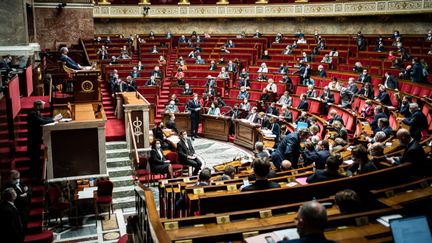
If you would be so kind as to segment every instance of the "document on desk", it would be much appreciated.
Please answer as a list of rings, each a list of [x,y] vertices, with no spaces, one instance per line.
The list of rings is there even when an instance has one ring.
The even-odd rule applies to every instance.
[[[271,243],[281,241],[285,239],[289,240],[298,239],[300,238],[296,228],[290,228],[292,229],[287,229],[276,231],[274,231],[270,233],[266,233],[251,237],[244,239],[248,243],[266,243],[264,242]]]
[[[96,187],[84,187],[83,190],[86,191],[91,191],[92,192],[97,190],[98,189],[97,185]]]
[[[93,191],[89,190],[82,190],[84,191],[79,191],[78,194],[78,199],[84,199],[93,198]]]

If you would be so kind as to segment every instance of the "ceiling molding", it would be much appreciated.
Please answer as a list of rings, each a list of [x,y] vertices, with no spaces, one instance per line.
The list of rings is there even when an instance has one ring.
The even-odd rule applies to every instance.
[[[356,1],[300,4],[272,4],[228,5],[145,5],[145,7],[149,7],[148,14],[144,15],[144,7],[139,5],[94,5],[93,12],[94,18],[150,18],[154,19],[169,18],[254,18],[307,17],[326,17],[349,16],[391,15],[406,14],[421,14],[432,13],[432,0],[382,0],[380,1]]]

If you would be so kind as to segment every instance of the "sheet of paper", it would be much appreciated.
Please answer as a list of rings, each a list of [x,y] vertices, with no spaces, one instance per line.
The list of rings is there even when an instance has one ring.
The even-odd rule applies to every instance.
[[[289,239],[287,240],[299,239],[300,237],[298,233],[296,228],[289,228],[291,229],[286,229],[272,232],[281,240],[283,240],[285,238]]]
[[[307,178],[308,177],[303,177],[299,178],[296,178],[296,180],[299,184],[303,185],[307,185],[309,183],[306,182]]]

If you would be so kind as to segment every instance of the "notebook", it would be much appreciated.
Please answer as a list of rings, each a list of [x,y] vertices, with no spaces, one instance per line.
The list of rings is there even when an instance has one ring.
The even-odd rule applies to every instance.
[[[392,232],[393,238],[395,243],[405,243],[416,242],[421,243],[432,242],[432,237],[428,222],[426,216],[416,216],[418,217],[401,218],[390,220],[390,225]]]

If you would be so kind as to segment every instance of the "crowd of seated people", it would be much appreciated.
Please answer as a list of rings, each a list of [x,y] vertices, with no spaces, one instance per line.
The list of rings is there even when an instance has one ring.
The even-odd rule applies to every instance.
[[[385,72],[381,83],[376,85],[373,80],[374,76],[370,74],[370,70],[357,61],[349,78],[338,78],[330,76],[331,72],[338,68],[333,59],[339,59],[339,50],[334,48],[327,51],[328,42],[318,34],[316,40],[317,50],[327,52],[318,60],[321,64],[317,66],[311,65],[312,57],[304,50],[297,61],[298,69],[291,72],[283,61],[279,67],[272,67],[261,61],[253,73],[249,67],[226,56],[207,60],[208,66],[201,61],[195,63],[203,66],[203,69],[214,73],[202,77],[203,84],[199,86],[191,83],[196,71],[186,65],[187,61],[180,56],[174,69],[178,71],[172,75],[178,86],[182,87],[182,97],[186,97],[187,103],[184,110],[189,111],[193,125],[191,141],[198,137],[197,130],[200,113],[216,116],[225,115],[231,117],[231,125],[237,119],[242,118],[272,132],[276,137],[274,147],[262,150],[270,155],[271,165],[280,171],[284,160],[289,161],[293,168],[298,168],[299,164],[315,166],[318,172],[309,178],[311,182],[340,177],[339,170],[342,160],[335,152],[344,150],[348,144],[352,144],[352,131],[347,128],[346,119],[331,106],[343,108],[360,121],[369,123],[372,130],[365,141],[369,144],[355,146],[352,150],[354,162],[347,175],[355,175],[381,168],[379,163],[383,156],[384,140],[395,138],[397,132],[390,127],[389,108],[406,118],[398,120],[409,126],[408,131],[410,138],[417,143],[424,139],[422,132],[428,129],[428,120],[417,103],[412,101],[411,96],[404,95],[395,108],[390,91],[398,87],[398,80],[391,72]],[[190,54],[194,60],[205,60],[198,57],[204,53],[198,43],[205,43],[205,38],[199,41],[193,35],[189,38],[184,35],[179,38],[178,44],[187,43],[192,50]],[[408,77],[414,82],[424,82],[423,76],[425,67],[417,59],[412,58],[412,69]],[[201,165],[192,152],[188,155],[183,150],[179,160],[193,167],[197,175]],[[282,54],[291,55],[293,49],[308,43],[301,32],[295,37],[299,39],[286,47]],[[163,74],[157,65],[154,69],[148,85],[162,86]],[[179,107],[185,105],[171,100],[167,105],[164,112],[169,114],[179,112]],[[315,116],[307,112],[316,104],[311,102],[311,98],[324,103],[324,109],[319,110]],[[362,34],[358,33],[356,40],[359,50],[366,50],[368,43]],[[228,39],[223,48],[227,51],[235,52],[236,39]],[[232,100],[239,99],[231,103],[229,112],[224,113],[225,99]],[[274,60],[268,50],[264,49],[261,59]],[[360,108],[352,104],[360,97],[367,99]],[[324,127],[318,125],[316,116],[325,120],[328,115],[329,120],[322,122]],[[327,85],[319,86],[320,81],[316,76],[328,80]],[[111,82],[122,89],[128,87],[120,82]],[[135,79],[139,66],[131,71],[131,77]],[[300,86],[307,87],[304,92],[294,93]],[[405,160],[395,158],[387,163],[399,163]],[[254,86],[258,82],[267,81],[259,89]],[[401,53],[396,50],[391,54],[400,58]],[[403,39],[399,38],[396,44],[400,49]],[[274,73],[280,74],[283,79],[273,78]],[[306,129],[295,130],[296,126],[306,126]],[[293,79],[298,76],[297,85],[293,85]],[[284,41],[285,36],[279,35],[279,41]],[[285,84],[285,89],[280,90],[279,84]],[[262,36],[257,30],[253,37]],[[189,143],[184,142],[181,147],[188,147]],[[382,52],[384,47],[378,47],[377,51]],[[290,129],[288,124],[293,124],[294,130]],[[265,178],[265,173],[261,173],[261,178]],[[236,96],[227,97],[228,93]],[[232,89],[237,92],[228,92]],[[219,92],[222,87],[224,92]]]

